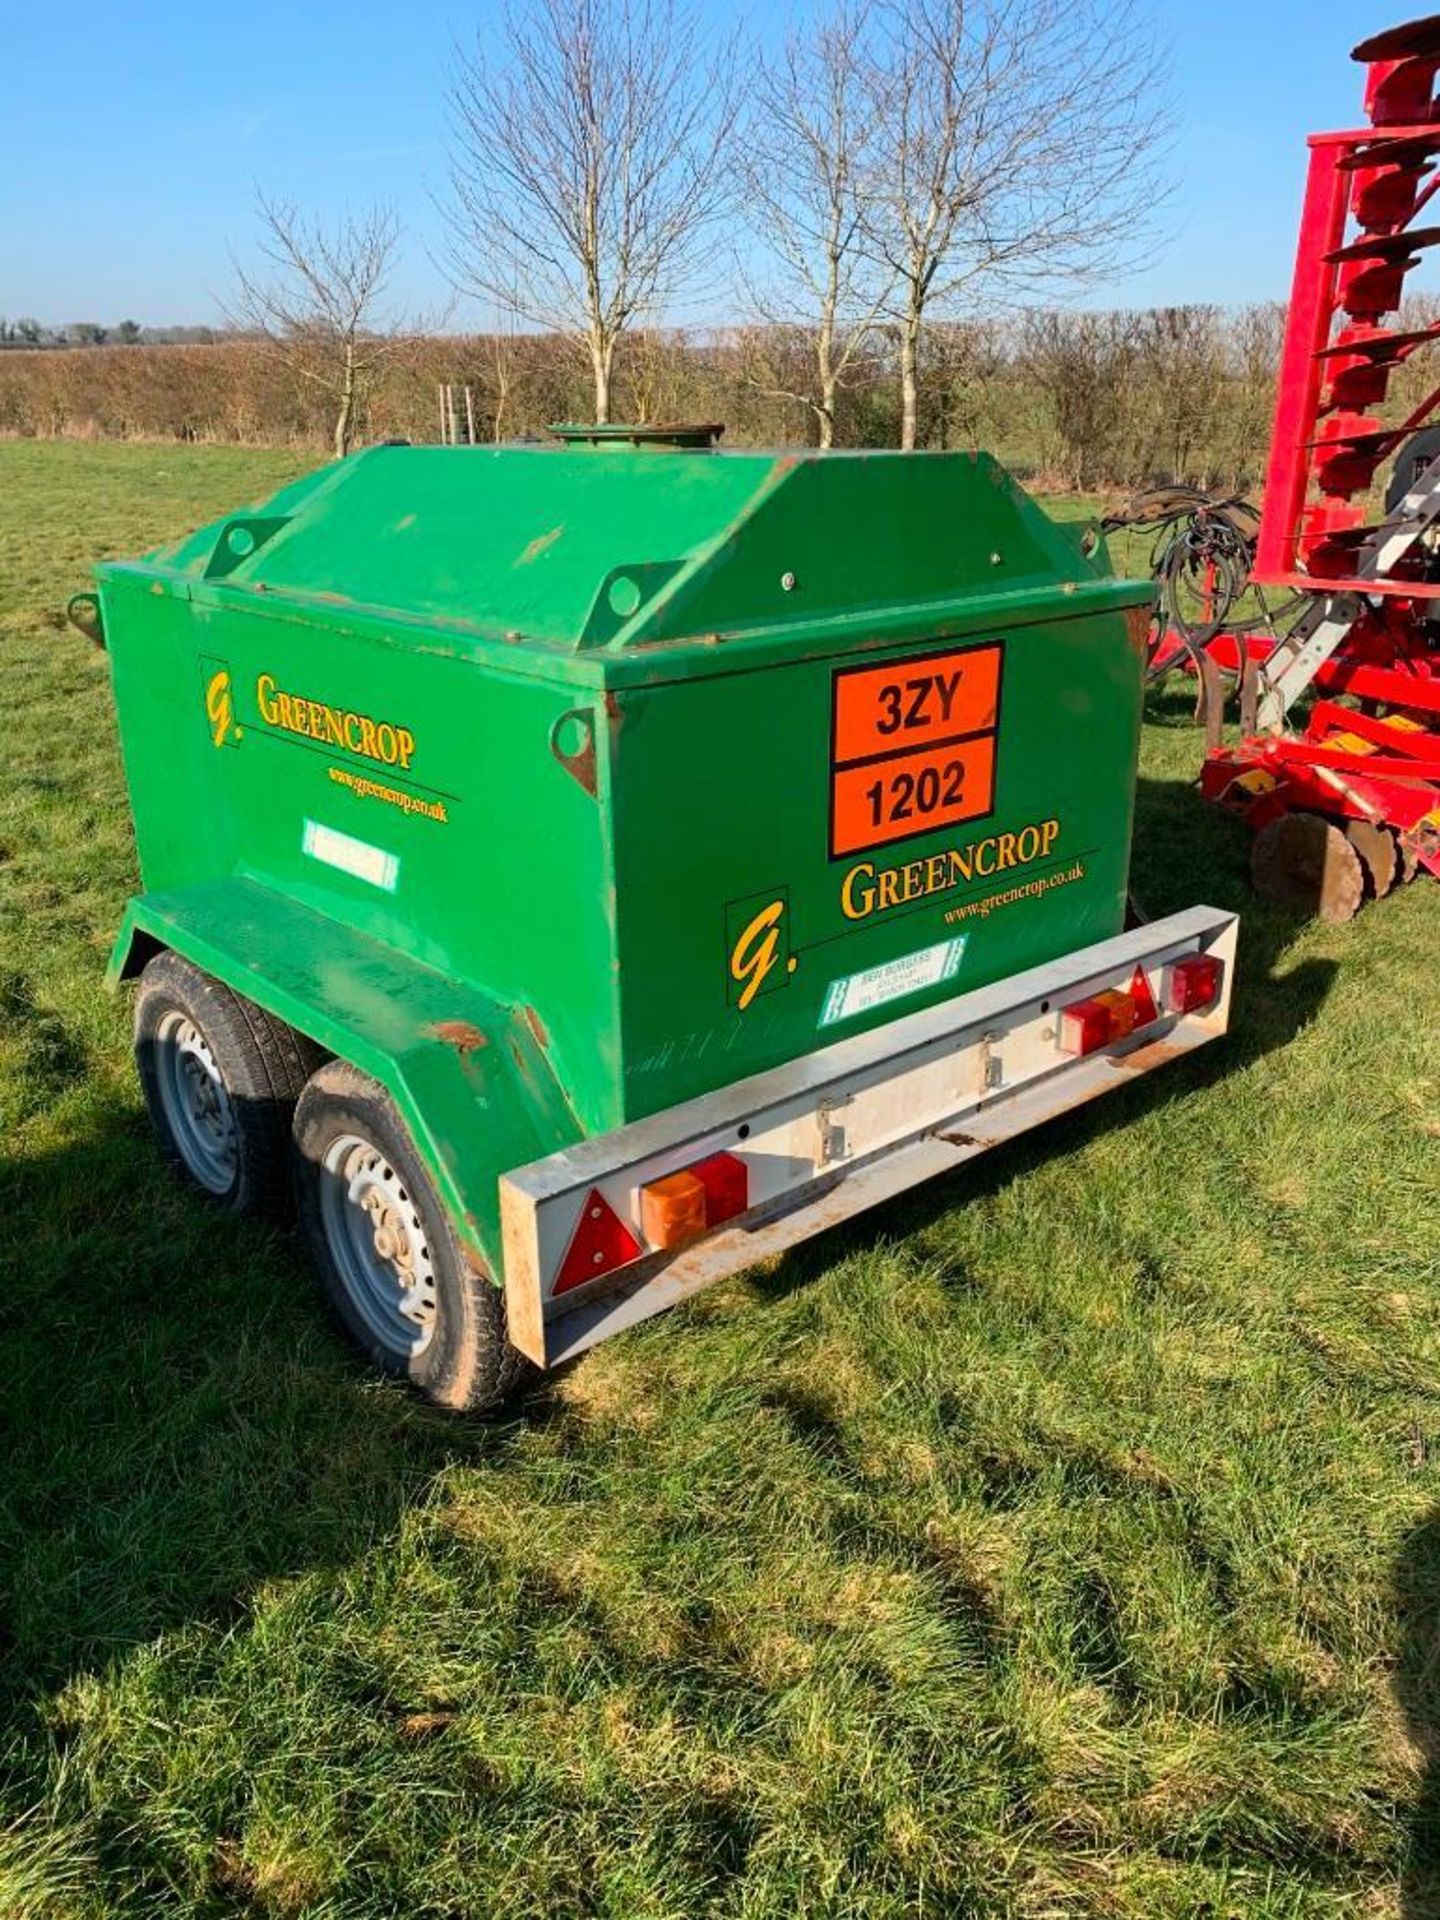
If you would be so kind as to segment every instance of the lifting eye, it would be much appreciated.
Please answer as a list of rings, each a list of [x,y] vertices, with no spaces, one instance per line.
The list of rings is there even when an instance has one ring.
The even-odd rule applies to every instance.
[[[596,793],[596,761],[593,717],[587,708],[566,709],[552,724],[549,739],[550,749],[558,763],[593,797]]]
[[[627,619],[637,611],[642,601],[642,590],[637,581],[625,574],[618,574],[610,581],[607,593],[608,604],[615,615],[622,619]]]

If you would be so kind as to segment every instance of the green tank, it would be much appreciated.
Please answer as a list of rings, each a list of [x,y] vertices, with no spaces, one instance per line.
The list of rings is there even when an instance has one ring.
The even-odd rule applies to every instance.
[[[342,1312],[372,1353],[450,1404],[474,1404],[509,1384],[506,1341],[546,1364],[783,1241],[854,1208],[836,1192],[896,1148],[832,1120],[834,1087],[810,1103],[822,1152],[754,1146],[759,1120],[701,1124],[712,1108],[877,1067],[913,1032],[957,1035],[977,996],[1123,938],[1150,585],[1113,578],[1098,530],[1056,525],[986,454],[719,452],[710,430],[575,429],[557,447],[374,448],[323,470],[161,552],[100,567],[95,625],[108,647],[144,888],[128,905],[111,972],[130,979],[163,958],[170,998],[148,1012],[140,1067],[166,1149],[223,1205],[242,1204],[227,1167],[291,1125],[314,1166],[311,1235]],[[487,1352],[468,1386],[438,1349],[448,1293],[432,1273],[426,1321],[415,1271],[452,1237]],[[410,1175],[357,1119],[348,1136],[379,1151],[391,1182],[304,1139],[308,1118],[363,1095],[403,1130]],[[205,1008],[176,987],[182,966],[249,1020],[261,1064],[221,1060]],[[673,1179],[692,1201],[688,1222],[665,1225],[648,1187]],[[1155,1018],[1223,1025],[1225,990],[1208,1009]],[[231,1153],[203,1178],[203,1126]],[[1229,923],[1214,915],[1188,948],[1214,950]],[[912,1114],[930,1137],[965,1104]],[[421,1190],[426,1213],[403,1243],[409,1188]]]

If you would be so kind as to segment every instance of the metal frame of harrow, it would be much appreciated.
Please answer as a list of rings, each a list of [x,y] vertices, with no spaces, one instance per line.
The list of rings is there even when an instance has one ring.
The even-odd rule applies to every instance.
[[[1208,735],[1202,792],[1242,813],[1257,831],[1291,809],[1384,827],[1396,834],[1408,864],[1440,875],[1440,658],[1427,619],[1440,587],[1418,542],[1440,524],[1440,476],[1421,482],[1381,526],[1365,526],[1364,498],[1398,449],[1440,409],[1440,384],[1399,425],[1387,427],[1364,411],[1384,400],[1391,372],[1440,335],[1440,326],[1407,331],[1385,324],[1399,313],[1406,276],[1440,232],[1414,224],[1440,189],[1439,21],[1429,19],[1377,36],[1353,52],[1367,67],[1362,128],[1313,135],[1252,581],[1259,586],[1288,588],[1315,596],[1292,635],[1218,636],[1200,655]],[[1221,744],[1221,674],[1239,677],[1241,740],[1235,747]],[[1318,695],[1298,734],[1286,726],[1286,711],[1312,686]],[[1359,701],[1359,711],[1338,703],[1343,695]]]

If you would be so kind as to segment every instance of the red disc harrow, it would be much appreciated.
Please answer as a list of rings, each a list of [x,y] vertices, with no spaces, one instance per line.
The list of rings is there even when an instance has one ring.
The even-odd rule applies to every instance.
[[[1440,187],[1440,15],[1375,36],[1353,51],[1366,68],[1362,126],[1313,136],[1258,534],[1239,501],[1206,503],[1183,520],[1184,553],[1165,548],[1168,566],[1187,569],[1201,605],[1220,615],[1160,634],[1151,669],[1184,661],[1200,674],[1208,733],[1202,792],[1243,815],[1255,831],[1254,874],[1261,891],[1310,905],[1328,919],[1347,919],[1361,901],[1422,870],[1440,875],[1440,464],[1426,464],[1418,434],[1440,407],[1440,385],[1397,424],[1379,418],[1394,372],[1440,334],[1440,326],[1404,327],[1398,323],[1408,276],[1440,236],[1422,217]],[[1288,595],[1293,620],[1282,632],[1270,614],[1248,626],[1227,618],[1239,593],[1251,586]],[[1227,679],[1239,690],[1240,739],[1224,744],[1220,722]],[[1391,484],[1383,512],[1367,505],[1387,476]],[[1249,571],[1236,582],[1234,551],[1237,532]]]

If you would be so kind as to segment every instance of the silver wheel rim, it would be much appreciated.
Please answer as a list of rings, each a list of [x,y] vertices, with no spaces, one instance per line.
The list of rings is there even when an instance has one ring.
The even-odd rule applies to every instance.
[[[424,1352],[434,1335],[438,1312],[434,1264],[416,1201],[381,1149],[356,1134],[337,1136],[323,1156],[320,1185],[320,1214],[327,1247],[346,1292],[370,1335],[387,1355],[408,1363]]]
[[[228,1192],[234,1184],[239,1166],[239,1138],[236,1111],[205,1035],[188,1015],[174,1009],[163,1016],[156,1035],[157,1076],[161,1105],[170,1135],[191,1174],[205,1188],[216,1195]]]

